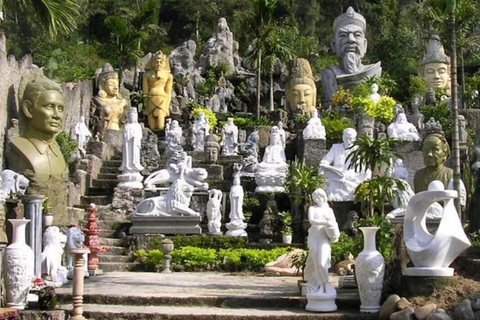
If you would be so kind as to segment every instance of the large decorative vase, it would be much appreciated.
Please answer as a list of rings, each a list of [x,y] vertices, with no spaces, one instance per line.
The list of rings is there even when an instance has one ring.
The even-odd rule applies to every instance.
[[[366,313],[377,313],[380,309],[380,301],[382,292],[385,267],[384,259],[380,252],[376,250],[375,237],[378,227],[363,227],[359,229],[364,233],[364,250],[360,253],[356,259],[355,273],[361,301],[360,311]]]
[[[34,255],[32,249],[26,244],[25,237],[26,225],[31,221],[27,219],[11,219],[9,220],[13,227],[12,244],[7,247],[4,258],[4,264],[7,299],[7,307],[19,309],[24,309],[27,302],[27,297],[32,283],[34,262]]]

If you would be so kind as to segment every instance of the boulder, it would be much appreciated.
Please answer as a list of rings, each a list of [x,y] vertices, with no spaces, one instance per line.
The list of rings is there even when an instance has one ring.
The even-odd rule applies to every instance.
[[[453,318],[456,320],[475,320],[475,317],[472,309],[472,305],[470,299],[466,299],[457,305],[455,309],[453,314]]]
[[[390,320],[415,320],[414,311],[415,310],[411,307],[407,307],[402,310],[394,313],[390,316]]]
[[[425,320],[430,314],[432,312],[437,308],[436,304],[431,303],[421,307],[417,307],[415,310],[415,315],[417,319],[418,320]]]
[[[445,310],[441,309],[437,309],[433,311],[432,311],[426,320],[453,320],[451,316],[447,314]]]
[[[388,320],[392,314],[398,310],[397,307],[397,303],[400,299],[399,295],[393,294],[395,295],[390,295],[383,304],[379,312],[379,316],[378,319],[381,320]]]

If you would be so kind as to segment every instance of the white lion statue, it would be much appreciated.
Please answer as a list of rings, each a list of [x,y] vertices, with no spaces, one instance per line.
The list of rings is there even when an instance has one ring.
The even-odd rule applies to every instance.
[[[66,240],[66,236],[60,232],[59,228],[55,226],[52,226],[47,228],[43,235],[43,240],[44,248],[41,255],[42,267],[42,274],[46,275],[46,279],[52,281],[55,286],[61,286],[68,281],[67,278],[67,269],[62,266],[62,257],[64,252],[64,248]]]
[[[22,196],[25,194],[26,190],[29,185],[29,181],[26,177],[11,170],[6,169],[2,171],[0,175],[0,201],[4,200],[10,197],[12,193],[19,195],[17,196]]]
[[[71,278],[73,277],[74,258],[74,254],[70,252],[72,249],[78,249],[83,248],[83,244],[85,239],[85,237],[81,231],[76,227],[70,227],[67,232],[66,255],[67,268],[68,272],[68,277]],[[87,277],[89,276],[87,263],[88,261],[88,255],[86,252],[83,257],[84,259],[84,276]]]

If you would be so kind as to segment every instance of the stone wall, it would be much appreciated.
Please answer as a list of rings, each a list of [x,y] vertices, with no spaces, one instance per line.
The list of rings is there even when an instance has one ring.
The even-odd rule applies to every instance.
[[[62,131],[67,131],[71,133],[82,115],[85,117],[85,121],[88,128],[90,117],[90,107],[93,94],[93,85],[91,80],[75,83],[66,83],[62,84],[63,95],[65,106],[65,113],[64,122],[62,127]]]

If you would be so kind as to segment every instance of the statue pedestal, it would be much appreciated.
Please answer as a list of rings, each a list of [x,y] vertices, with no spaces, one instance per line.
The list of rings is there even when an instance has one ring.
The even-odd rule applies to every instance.
[[[143,176],[137,171],[125,171],[125,172],[119,175],[118,178],[119,182],[118,187],[128,188],[135,189],[143,189]]]
[[[199,234],[203,233],[199,224],[201,221],[201,217],[193,216],[182,216],[160,217],[155,217],[149,216],[145,217],[137,216],[132,216],[130,219],[132,223],[132,226],[129,231],[132,234],[160,234],[173,235],[182,234],[180,235]]]
[[[307,300],[306,311],[323,312],[332,312],[337,310],[337,305],[336,307],[335,300],[337,295],[336,293],[330,294],[324,293],[320,294],[312,293],[307,293],[306,296]]]
[[[441,290],[447,286],[452,285],[458,281],[458,277],[456,276],[443,277],[427,276],[403,276],[401,281],[402,285],[402,296],[408,297],[415,296],[428,296],[433,295],[434,291]]]
[[[316,139],[312,139],[304,140],[302,135],[304,130],[297,130],[297,153],[301,159],[303,159],[307,165],[313,165],[317,166],[324,155],[328,154],[328,150],[326,150],[326,140]]]
[[[217,181],[223,181],[224,179],[224,168],[222,165],[210,164],[202,164],[198,165],[199,168],[203,168],[207,171],[208,175],[208,180]]]

